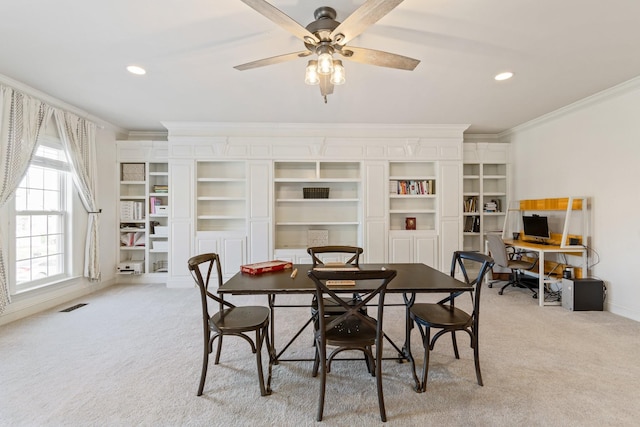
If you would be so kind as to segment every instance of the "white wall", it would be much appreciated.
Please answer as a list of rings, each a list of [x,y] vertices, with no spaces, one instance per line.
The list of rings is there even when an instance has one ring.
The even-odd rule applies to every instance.
[[[102,279],[99,283],[92,283],[81,276],[59,285],[27,292],[13,297],[11,302],[0,316],[0,325],[7,323],[62,304],[115,283],[115,262],[117,238],[113,236],[116,228],[116,195],[117,175],[115,142],[116,138],[116,128],[95,118],[87,118],[99,124],[96,134],[98,173],[98,205],[104,210],[101,215],[99,232]],[[74,264],[79,268],[74,268],[74,274],[83,274],[84,240],[86,233],[87,216],[78,198],[74,205],[78,213],[77,221],[74,221]],[[88,117],[86,113],[4,76],[0,75],[0,81],[21,91],[44,101],[57,108],[65,109],[82,117]],[[8,230],[9,225],[7,205],[0,209],[0,225],[3,230]],[[9,251],[12,247],[8,239],[8,233],[3,232],[0,243],[4,251]],[[58,135],[55,126],[49,126],[45,133]]]
[[[514,129],[508,137],[512,143],[514,187],[513,200],[524,199],[575,196],[587,196],[591,198],[591,245],[600,256],[600,262],[592,269],[591,276],[604,280],[608,289],[605,305],[609,311],[640,321],[640,290],[637,271],[640,249],[640,80],[636,79]]]

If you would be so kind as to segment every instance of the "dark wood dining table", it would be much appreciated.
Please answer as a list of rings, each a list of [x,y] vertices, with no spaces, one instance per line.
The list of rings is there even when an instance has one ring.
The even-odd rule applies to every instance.
[[[291,344],[311,322],[310,317],[294,337],[286,344],[279,354],[275,347],[275,328],[274,323],[275,311],[276,307],[304,307],[300,305],[277,305],[276,300],[277,295],[292,294],[314,294],[316,289],[312,280],[307,276],[307,272],[314,267],[310,264],[294,264],[292,269],[271,272],[255,275],[239,272],[223,284],[218,290],[218,294],[243,295],[267,295],[271,314],[271,346],[270,351],[271,363],[277,364],[281,361],[299,361],[308,359],[283,359],[282,355]],[[390,263],[386,264],[360,264],[359,269],[364,270],[392,269],[398,273],[387,287],[387,293],[395,293],[403,295],[405,309],[405,341],[403,347],[399,349],[387,336],[388,340],[400,355],[395,359],[413,361],[410,347],[411,321],[409,315],[409,309],[415,300],[416,294],[421,293],[437,293],[455,295],[473,290],[472,286],[432,267],[419,263]],[[377,282],[369,283],[362,281],[355,286],[341,289],[340,292],[351,293],[361,291],[369,291],[375,289]],[[303,306],[309,307],[310,303]]]

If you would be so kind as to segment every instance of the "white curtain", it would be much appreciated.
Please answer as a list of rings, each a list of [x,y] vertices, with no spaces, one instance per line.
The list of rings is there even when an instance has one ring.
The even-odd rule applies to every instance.
[[[89,215],[85,245],[84,270],[84,276],[95,282],[100,279],[100,269],[98,249],[99,245],[99,211],[96,198],[96,182],[97,168],[95,148],[95,125],[73,114],[56,109],[54,113],[59,134],[69,158],[73,172],[73,178],[83,204]]]
[[[39,134],[44,125],[52,113],[52,108],[40,101],[27,96],[11,88],[0,85],[0,208],[4,205],[10,198],[21,181],[27,169],[35,151]],[[4,258],[0,246],[0,314],[4,311],[10,300]],[[0,241],[2,241],[2,232],[0,228]]]

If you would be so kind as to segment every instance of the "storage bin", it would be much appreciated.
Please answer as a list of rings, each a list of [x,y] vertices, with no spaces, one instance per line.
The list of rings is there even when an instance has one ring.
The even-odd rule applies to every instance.
[[[303,187],[303,199],[324,199],[329,198],[329,187]]]
[[[166,241],[161,241],[155,240],[157,241],[152,241],[152,248],[153,250],[166,251],[168,250],[168,242]]]
[[[156,235],[160,235],[164,236],[168,235],[168,226],[161,226],[157,225],[155,226],[154,227],[154,234]]]

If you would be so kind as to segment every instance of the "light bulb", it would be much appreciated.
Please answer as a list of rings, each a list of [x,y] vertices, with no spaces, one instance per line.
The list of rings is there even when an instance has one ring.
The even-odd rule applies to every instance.
[[[319,76],[317,70],[318,65],[318,61],[314,60],[309,60],[306,68],[305,77],[305,83],[309,85],[315,85],[319,84]]]
[[[333,59],[331,54],[327,52],[318,55],[318,64],[317,69],[319,74],[327,75],[333,72]]]
[[[340,85],[345,83],[345,70],[342,64],[342,60],[337,60],[333,61],[333,68],[334,66],[333,72],[331,76],[331,83],[335,85]]]

